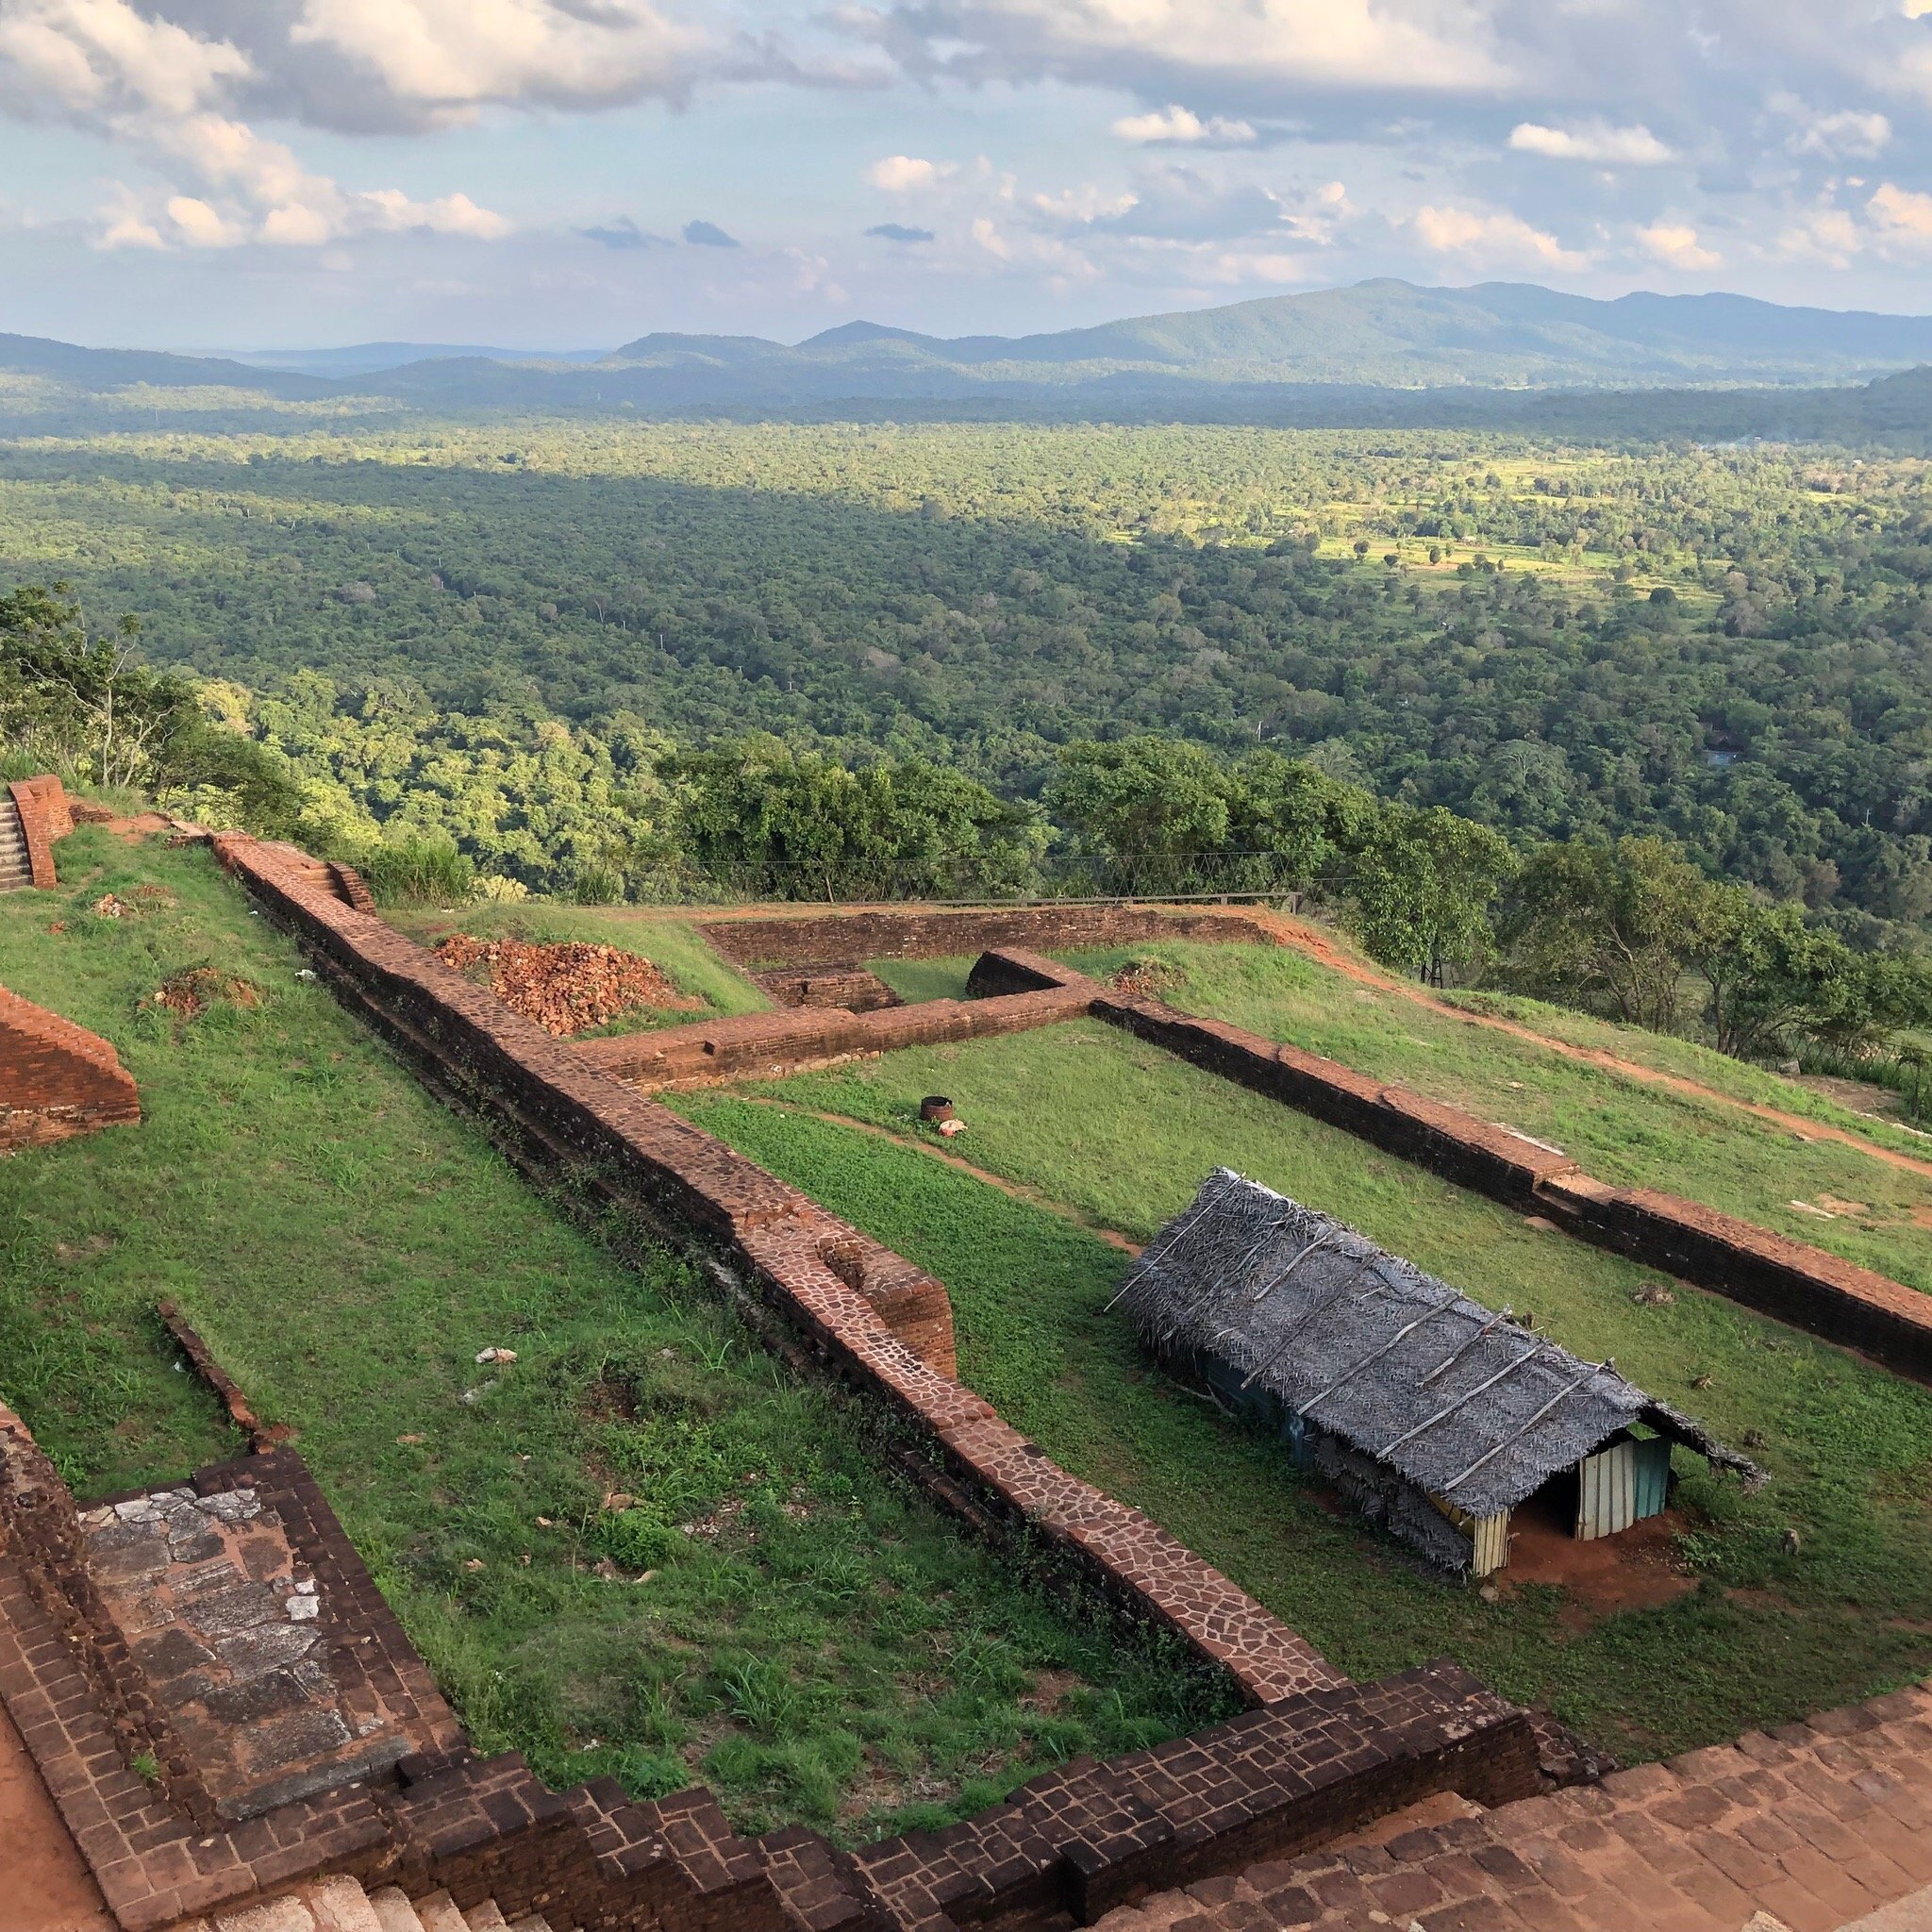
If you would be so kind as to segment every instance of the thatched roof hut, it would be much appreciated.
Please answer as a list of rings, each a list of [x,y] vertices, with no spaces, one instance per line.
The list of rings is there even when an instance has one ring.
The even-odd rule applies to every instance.
[[[1153,1352],[1201,1375],[1221,1393],[1274,1420],[1296,1452],[1347,1490],[1374,1515],[1446,1567],[1485,1573],[1507,1562],[1508,1513],[1558,1477],[1576,1481],[1578,1535],[1607,1534],[1663,1507],[1673,1442],[1756,1484],[1762,1474],[1688,1417],[1625,1381],[1610,1362],[1588,1363],[1325,1215],[1222,1168],[1133,1264],[1120,1298]]]

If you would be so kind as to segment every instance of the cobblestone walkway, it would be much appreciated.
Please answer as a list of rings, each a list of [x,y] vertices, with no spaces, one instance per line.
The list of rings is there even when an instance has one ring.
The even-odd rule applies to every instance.
[[[1106,1932],[1840,1932],[1871,1919],[1870,1932],[1932,1932],[1932,1689],[1924,1688],[1614,1775],[1600,1784],[1414,1828],[1384,1841],[1266,1865],[1149,1899],[1100,1921]]]

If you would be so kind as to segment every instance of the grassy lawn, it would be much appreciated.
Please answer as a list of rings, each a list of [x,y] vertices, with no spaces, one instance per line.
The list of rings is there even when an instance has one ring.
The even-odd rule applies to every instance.
[[[978,955],[970,955],[929,959],[880,958],[865,961],[866,967],[908,1003],[920,1003],[943,998],[963,999],[966,995],[968,974]]]
[[[939,1274],[953,1291],[964,1377],[1068,1466],[1143,1507],[1359,1677],[1451,1652],[1513,1696],[1549,1702],[1570,1722],[1624,1754],[1664,1753],[1872,1692],[1932,1666],[1932,1393],[1690,1288],[1662,1307],[1633,1301],[1646,1272],[1522,1220],[1323,1124],[1217,1079],[1094,1022],[998,1040],[921,1050],[738,1093],[684,1094],[679,1108]],[[917,1099],[946,1091],[969,1127],[951,1151],[1131,1238],[1145,1239],[1221,1161],[1330,1211],[1490,1303],[1534,1313],[1540,1328],[1591,1359],[1612,1355],[1633,1380],[1703,1417],[1735,1444],[1747,1439],[1774,1479],[1751,1499],[1680,1455],[1685,1519],[1676,1557],[1698,1585],[1668,1605],[1600,1614],[1551,1586],[1511,1586],[1497,1605],[1415,1570],[1397,1547],[1332,1511],[1274,1444],[1247,1432],[1147,1366],[1125,1321],[1104,1312],[1124,1259],[1086,1229],[931,1158],[814,1115],[829,1112],[918,1140]],[[1801,1530],[1801,1553],[1782,1554],[1786,1526]]]
[[[1129,948],[1065,954],[1066,960],[1104,979],[1127,959],[1158,960],[1170,974],[1160,995],[1183,1010],[1221,1019],[1329,1057],[1557,1145],[1606,1181],[1666,1189],[1829,1250],[1922,1289],[1932,1291],[1932,1180],[1828,1140],[1802,1141],[1791,1131],[1713,1102],[1646,1084],[1431,1010],[1401,995],[1359,985],[1288,948],[1164,941]],[[1509,1002],[1510,1008],[1540,1029],[1661,1067],[1746,1099],[1852,1126],[1872,1139],[1927,1153],[1932,1144],[1862,1120],[1820,1095],[1686,1041],[1664,1039],[1526,1002]]]
[[[511,938],[547,943],[579,941],[608,944],[647,957],[682,993],[703,1000],[708,1015],[726,1016],[762,1010],[771,1005],[766,996],[708,945],[690,922],[642,908],[587,907],[538,898],[521,902],[471,904],[452,910],[420,907],[386,908],[382,917],[426,946],[458,930],[481,939]],[[682,1024],[705,1015],[689,1011],[627,1016],[631,1024]]]
[[[240,1448],[150,1317],[155,1298],[175,1295],[266,1414],[298,1425],[302,1452],[483,1750],[519,1747],[553,1784],[609,1771],[641,1796],[706,1778],[747,1828],[800,1818],[849,1836],[958,1815],[1070,1753],[1121,1751],[1208,1718],[1168,1657],[1118,1643],[1105,1619],[1065,1613],[878,1471],[846,1408],[763,1355],[668,1256],[635,1273],[526,1189],[472,1128],[438,1107],[317,984],[299,978],[300,958],[198,851],[130,846],[86,829],[59,846],[62,890],[0,896],[0,981],[112,1039],[142,1087],[144,1124],[0,1161],[0,1386],[83,1495],[171,1477]],[[223,1000],[190,1021],[150,1003],[162,981],[204,963],[244,981],[253,1007]],[[86,909],[107,891],[127,898],[158,888],[141,915],[112,921]],[[518,1352],[508,1369],[475,1364],[490,1344]],[[612,1489],[639,1499],[621,1513],[601,1507]]]

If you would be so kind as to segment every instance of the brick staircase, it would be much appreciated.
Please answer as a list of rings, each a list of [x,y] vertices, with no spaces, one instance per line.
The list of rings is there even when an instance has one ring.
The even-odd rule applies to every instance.
[[[1103,1932],[1347,1932],[1375,1924],[1405,1932],[1832,1932],[1870,1924],[1891,1932],[1932,1926],[1932,1688],[1921,1687],[1769,1732],[1610,1774],[1602,1782],[1479,1811],[1413,1824],[1388,1821],[1361,1840],[1155,1895],[1100,1919]]]
[[[335,1875],[274,1900],[251,1905],[211,1919],[187,1922],[178,1932],[579,1932],[577,1927],[553,1922],[538,1913],[509,1921],[492,1900],[459,1909],[446,1890],[436,1890],[412,1900],[393,1885],[370,1890],[353,1877]]]
[[[0,892],[25,888],[32,884],[30,858],[17,807],[8,800],[0,797]]]

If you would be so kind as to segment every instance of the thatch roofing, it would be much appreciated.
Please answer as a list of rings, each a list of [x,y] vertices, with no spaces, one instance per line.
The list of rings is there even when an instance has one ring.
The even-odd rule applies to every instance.
[[[1591,1365],[1381,1248],[1343,1224],[1223,1168],[1132,1265],[1120,1297],[1146,1341],[1160,1357],[1213,1360],[1239,1373],[1243,1390],[1266,1390],[1287,1413],[1334,1436],[1473,1517],[1488,1517],[1523,1502],[1549,1476],[1571,1466],[1636,1422],[1757,1483],[1762,1474],[1693,1422],[1624,1380],[1608,1362]]]

